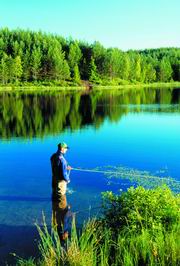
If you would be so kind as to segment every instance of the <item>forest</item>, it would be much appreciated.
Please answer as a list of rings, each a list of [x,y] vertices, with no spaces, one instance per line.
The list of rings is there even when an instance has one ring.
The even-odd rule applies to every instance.
[[[133,50],[123,51],[117,48],[106,48],[100,43],[96,41],[92,44],[82,41],[74,40],[71,38],[66,39],[61,36],[54,34],[17,29],[15,30],[9,30],[7,27],[0,29],[0,84],[7,86],[7,84],[34,84],[68,86],[82,85],[84,83],[104,85],[121,85],[146,83],[163,82],[180,81],[180,48],[164,48],[140,50]]]

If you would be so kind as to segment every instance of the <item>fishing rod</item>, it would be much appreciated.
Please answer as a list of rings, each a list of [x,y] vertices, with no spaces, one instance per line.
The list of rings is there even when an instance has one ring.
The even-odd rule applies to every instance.
[[[108,171],[98,170],[93,169],[89,169],[75,168],[70,169],[72,170],[79,171],[90,172],[103,173],[113,173],[111,174],[115,173],[114,174],[117,172],[113,172],[111,171],[112,172]]]

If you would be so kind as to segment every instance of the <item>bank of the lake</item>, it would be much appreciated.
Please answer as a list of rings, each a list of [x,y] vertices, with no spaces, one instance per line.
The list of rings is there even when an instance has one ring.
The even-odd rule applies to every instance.
[[[101,90],[114,90],[127,89],[154,88],[158,88],[156,89],[162,88],[166,89],[167,88],[179,88],[180,86],[180,82],[170,82],[166,83],[160,82],[156,82],[154,83],[147,83],[149,84],[141,83],[136,84],[116,85],[106,85],[104,86],[100,85],[88,84],[80,86],[66,86],[48,85],[46,86],[40,83],[41,84],[28,84],[24,83],[16,85],[15,84],[11,84],[0,86],[0,91],[3,92],[17,91],[26,92],[31,92],[42,91],[40,92],[49,91],[63,91],[61,92],[68,91],[80,91]]]

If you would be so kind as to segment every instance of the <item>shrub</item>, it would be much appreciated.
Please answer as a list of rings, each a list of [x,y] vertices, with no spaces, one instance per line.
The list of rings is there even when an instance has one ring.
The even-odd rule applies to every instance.
[[[125,230],[126,228],[137,231],[143,228],[153,229],[163,227],[166,229],[171,229],[173,225],[178,223],[180,220],[180,213],[179,209],[180,203],[180,195],[174,195],[172,191],[166,186],[160,187],[150,190],[140,186],[136,188],[133,187],[129,188],[127,192],[124,192],[120,195],[115,195],[111,192],[107,192],[103,193],[103,205],[105,209],[104,214],[103,222],[110,228],[117,231],[121,230]]]

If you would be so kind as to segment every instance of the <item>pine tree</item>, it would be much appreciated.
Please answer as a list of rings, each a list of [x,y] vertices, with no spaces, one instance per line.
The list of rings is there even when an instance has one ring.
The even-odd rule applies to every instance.
[[[155,81],[156,79],[156,72],[153,66],[151,65],[153,64],[148,64],[146,65],[145,74],[145,82],[150,82],[150,83]]]
[[[7,54],[3,53],[3,54],[0,64],[0,79],[3,84],[7,84],[8,80],[9,73],[8,64],[8,58]]]
[[[16,42],[13,42],[12,46],[13,52],[13,57],[16,57],[18,54],[19,49],[19,45],[18,41],[14,41]]]
[[[69,70],[71,73],[71,78],[75,80],[79,80],[79,70],[81,79],[87,80],[90,79],[95,83],[100,76],[107,78],[118,78],[135,81],[148,82],[159,81],[166,82],[172,80],[179,81],[180,77],[180,66],[179,62],[180,54],[180,48],[174,48],[147,49],[142,51],[133,51],[123,52],[116,48],[105,49],[98,41],[91,45],[85,42],[81,42],[70,40],[68,41],[60,36],[29,31],[19,30],[20,29],[11,31],[5,28],[0,30],[0,78],[3,83],[12,82],[19,79],[26,81],[50,79],[63,80],[69,78]],[[21,58],[22,62],[15,63],[17,55]],[[17,73],[17,69],[20,71],[22,65],[23,74]],[[91,60],[93,56],[95,67]],[[19,64],[18,69],[14,66]]]
[[[60,80],[64,79],[64,54],[56,49],[54,50],[54,54],[52,58],[53,68],[53,76],[55,80]]]
[[[65,55],[61,48],[61,47],[59,44],[55,43],[54,46],[51,46],[48,51],[48,55],[47,59],[49,63],[48,70],[49,68],[49,78],[51,79],[60,80],[64,80],[69,78],[70,73],[68,64],[66,60],[65,59]]]
[[[105,56],[104,64],[103,69],[104,67],[104,75],[113,79],[121,76],[122,64],[122,53],[119,49],[115,48],[111,48],[110,50],[109,48]]]
[[[29,81],[30,80],[31,72],[31,67],[29,63],[30,61],[30,54],[28,50],[27,50],[23,57],[22,66],[23,71],[22,75],[22,79],[25,81]]]
[[[89,80],[90,82],[99,83],[100,79],[99,80],[99,76],[97,72],[97,68],[95,64],[94,58],[92,57],[91,56],[90,71],[89,76]]]
[[[106,51],[106,49],[97,41],[96,40],[92,46],[92,55],[94,59],[95,65],[96,65],[98,74],[103,74],[103,65],[105,57]]]
[[[170,80],[172,76],[172,70],[171,65],[168,59],[167,58],[163,58],[160,63],[159,75],[159,79],[160,81],[164,81],[165,82],[170,81]]]
[[[22,76],[23,71],[22,66],[21,58],[20,56],[16,56],[16,58],[14,60],[14,76],[16,81],[18,81]]]
[[[4,50],[5,46],[3,38],[0,38],[0,58],[2,58],[3,54],[5,52],[5,48]]]
[[[70,78],[70,69],[67,61],[65,60],[64,59],[63,66],[63,75],[62,79],[65,80],[71,79]]]
[[[77,67],[82,56],[81,50],[79,46],[78,42],[73,42],[75,43],[71,43],[69,47],[68,62],[68,63],[70,67],[72,78],[74,75],[74,69],[77,64]]]
[[[129,79],[130,71],[130,61],[129,57],[127,53],[124,53],[122,60],[122,63],[121,76],[122,79],[127,80]]]
[[[8,82],[12,83],[13,82],[15,81],[15,74],[14,76],[15,72],[15,69],[14,60],[11,56],[10,54],[7,58],[6,63],[7,61],[8,73]]]
[[[135,80],[140,81],[141,81],[141,58],[139,54],[138,54],[135,61],[134,71],[135,75]]]
[[[82,56],[81,50],[78,44],[78,42],[73,42],[75,43],[71,43],[69,49],[68,61],[70,68],[72,68],[73,69],[76,64],[78,64]]]
[[[39,76],[41,69],[41,52],[39,48],[35,48],[35,46],[32,52],[31,57],[30,61],[31,60],[30,64],[31,68],[31,74],[32,80],[36,80],[40,77]]]
[[[73,76],[73,80],[76,84],[80,84],[80,79],[81,81],[80,77],[80,74],[79,69],[77,63],[74,67]]]

